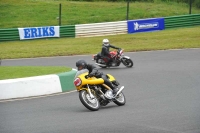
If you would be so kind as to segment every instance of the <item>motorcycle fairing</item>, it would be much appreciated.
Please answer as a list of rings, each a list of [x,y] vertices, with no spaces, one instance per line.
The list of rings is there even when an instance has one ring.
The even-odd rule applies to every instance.
[[[88,74],[88,72],[86,72],[81,74],[77,76],[76,77],[76,78],[80,78],[82,83],[80,86],[76,86],[77,90],[83,90],[83,86],[87,85],[88,84],[96,85],[101,84],[105,83],[103,82],[105,81],[101,78],[97,78],[93,77],[89,78],[86,79],[86,77]]]
[[[112,75],[108,74],[107,75],[108,79],[112,82],[113,81],[115,81],[115,79]]]

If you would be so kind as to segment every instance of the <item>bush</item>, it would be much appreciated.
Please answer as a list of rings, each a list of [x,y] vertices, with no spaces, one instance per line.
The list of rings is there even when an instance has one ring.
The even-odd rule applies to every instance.
[[[194,5],[198,8],[200,8],[200,0],[195,0],[194,3]]]
[[[72,1],[84,1],[91,2],[98,1],[102,1],[115,2],[124,2],[129,1],[127,0],[69,0]],[[137,2],[135,1],[142,2],[154,2],[154,0],[129,0],[131,2]]]

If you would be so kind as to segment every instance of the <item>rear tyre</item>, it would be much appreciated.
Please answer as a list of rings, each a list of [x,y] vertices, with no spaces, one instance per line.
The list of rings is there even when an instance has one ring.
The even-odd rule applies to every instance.
[[[97,98],[96,98],[93,94],[94,98],[91,98],[89,94],[88,94],[86,90],[81,90],[79,93],[79,98],[82,104],[88,109],[92,111],[96,111],[100,108],[100,104]]]
[[[106,64],[104,61],[101,60],[103,59],[99,58],[96,60],[96,63],[104,65]],[[99,66],[102,68],[107,68],[107,65],[105,66]],[[103,61],[104,63],[102,63]]]

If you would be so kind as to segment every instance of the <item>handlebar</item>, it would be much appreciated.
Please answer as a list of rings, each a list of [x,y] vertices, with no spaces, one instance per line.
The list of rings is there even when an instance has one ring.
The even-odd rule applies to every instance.
[[[117,52],[119,55],[120,53],[120,51],[124,49],[119,48]]]

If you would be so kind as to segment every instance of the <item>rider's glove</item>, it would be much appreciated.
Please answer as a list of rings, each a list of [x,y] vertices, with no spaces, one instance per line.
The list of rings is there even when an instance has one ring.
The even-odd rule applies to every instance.
[[[87,77],[92,77],[96,74],[93,73],[91,73],[87,75],[89,76]]]

